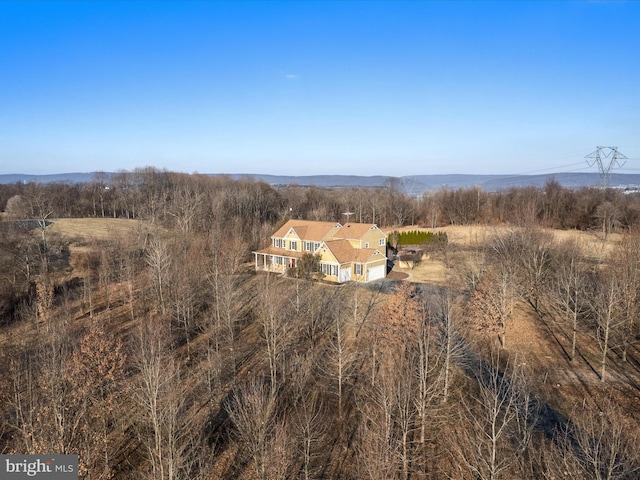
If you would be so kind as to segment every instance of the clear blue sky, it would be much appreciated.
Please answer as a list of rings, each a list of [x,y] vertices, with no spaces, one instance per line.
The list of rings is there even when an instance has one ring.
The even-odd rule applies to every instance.
[[[583,158],[599,145],[615,146],[630,158],[622,172],[640,172],[640,1],[499,1],[495,2],[465,1],[242,1],[72,1],[0,1],[0,173],[49,173],[129,170],[148,165],[182,172],[223,173],[403,175],[456,173],[505,174],[590,170]]]

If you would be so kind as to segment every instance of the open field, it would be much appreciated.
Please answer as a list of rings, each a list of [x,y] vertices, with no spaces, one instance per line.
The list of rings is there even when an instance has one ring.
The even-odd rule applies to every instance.
[[[450,249],[452,250],[450,263],[455,263],[455,257],[461,258],[468,254],[469,249],[478,248],[487,243],[493,237],[516,228],[508,226],[463,225],[465,226],[446,226],[433,229],[410,226],[397,229],[387,229],[387,234],[394,230],[403,231],[422,230],[420,231],[443,232],[447,234]],[[557,242],[574,241],[582,245],[587,255],[594,258],[600,258],[608,253],[620,238],[620,234],[610,234],[605,242],[600,232],[589,232],[573,230],[558,230],[548,229],[546,231],[551,232]],[[393,271],[408,275],[407,281],[445,285],[449,281],[448,276],[452,273],[440,256],[434,256],[416,265],[413,269],[394,267]]]
[[[116,238],[131,238],[145,233],[148,229],[145,223],[138,220],[132,220],[116,218],[57,218],[50,221],[53,223],[49,228],[50,232],[74,241],[105,240]]]

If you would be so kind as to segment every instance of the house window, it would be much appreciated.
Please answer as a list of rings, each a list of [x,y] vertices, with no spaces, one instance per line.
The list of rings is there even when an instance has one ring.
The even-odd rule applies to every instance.
[[[365,244],[365,248],[368,249],[369,248],[369,244],[367,241]]]
[[[322,263],[321,266],[321,270],[324,276],[329,274],[329,266],[326,264]]]
[[[314,243],[314,247],[313,250],[314,252],[318,250],[320,247],[320,243]]]
[[[385,238],[380,238],[379,241],[379,246],[384,246],[386,242],[385,243]]]
[[[312,242],[306,241],[305,244],[305,251],[313,251],[313,246]]]
[[[362,275],[362,263],[355,263],[355,274],[358,275]]]
[[[297,242],[295,241],[290,241],[290,250],[294,250],[293,251],[297,250]]]
[[[331,265],[331,275],[334,276],[338,276],[338,266],[336,265]]]

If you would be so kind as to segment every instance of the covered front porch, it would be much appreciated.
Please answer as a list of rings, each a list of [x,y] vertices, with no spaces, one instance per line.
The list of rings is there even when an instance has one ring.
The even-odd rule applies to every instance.
[[[267,271],[285,273],[287,269],[295,267],[299,257],[290,255],[276,254],[269,252],[262,252],[258,251],[254,253],[255,267],[256,271]]]

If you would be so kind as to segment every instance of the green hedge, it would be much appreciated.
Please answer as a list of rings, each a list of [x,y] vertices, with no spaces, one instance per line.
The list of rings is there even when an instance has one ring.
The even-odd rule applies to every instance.
[[[406,231],[402,232],[394,231],[390,236],[389,240],[392,245],[396,243],[395,241],[397,238],[397,246],[408,245],[424,245],[434,243],[447,243],[448,239],[446,233],[442,232],[433,232],[413,230],[411,231]]]

